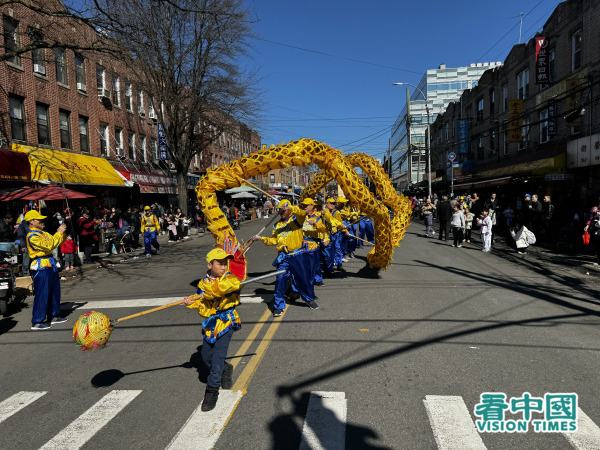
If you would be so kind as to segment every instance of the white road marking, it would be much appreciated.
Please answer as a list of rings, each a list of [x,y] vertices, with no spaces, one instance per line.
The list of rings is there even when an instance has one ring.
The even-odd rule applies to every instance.
[[[0,403],[0,423],[38,399],[47,393],[46,391],[33,392],[21,391],[5,400]]]
[[[577,421],[578,431],[571,433],[562,433],[575,449],[587,450],[600,449],[600,429],[579,407],[577,410]]]
[[[167,447],[167,449],[178,450],[201,450],[213,448],[228,420],[243,395],[241,391],[220,390],[216,407],[212,411],[206,412],[201,412],[201,405],[199,405],[173,439]]]
[[[143,391],[139,390],[113,390],[102,398],[95,404],[91,407],[44,445],[40,450],[49,449],[67,449],[72,450],[80,448],[112,419],[134,399]]]
[[[347,402],[344,392],[333,392],[315,391],[310,393],[307,411],[302,433],[302,437],[300,445],[300,450],[318,450],[322,449],[331,450],[338,449],[343,450],[345,446],[346,423],[347,413]]]
[[[61,310],[69,310],[82,308],[94,310],[99,309],[133,308],[155,307],[165,305],[183,299],[183,296],[181,297],[152,298],[140,299],[133,299],[117,300],[69,302],[61,303]],[[243,296],[239,297],[242,304],[256,304],[266,302],[264,298],[256,296]]]
[[[447,396],[427,395],[423,400],[436,442],[440,450],[484,450],[486,448],[479,434],[463,399],[459,396]]]

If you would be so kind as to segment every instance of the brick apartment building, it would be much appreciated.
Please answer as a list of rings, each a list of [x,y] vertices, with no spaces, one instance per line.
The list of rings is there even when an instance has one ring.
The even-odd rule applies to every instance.
[[[47,179],[79,185],[79,189],[101,196],[103,201],[114,204],[117,199],[137,200],[141,194],[170,194],[169,201],[175,201],[176,179],[168,160],[159,159],[157,115],[149,95],[136,86],[132,72],[120,61],[106,53],[91,50],[78,52],[70,49],[56,48],[35,50],[0,64],[0,157],[6,160],[1,162],[0,189],[30,180],[21,174],[10,174],[9,158],[16,158],[15,151],[27,154],[32,168],[32,179]],[[61,42],[71,42],[92,47],[102,43],[102,36],[86,24],[70,19],[57,19],[38,14],[21,5],[14,4],[0,8],[2,19],[3,48],[13,48],[25,45],[40,34],[46,34]],[[247,153],[260,149],[260,135],[240,122],[239,129],[222,134],[191,162],[188,188],[192,188],[207,168],[226,163]],[[166,197],[156,197],[166,202]]]
[[[600,193],[600,111],[599,98],[600,53],[594,39],[599,30],[600,5],[590,0],[569,0],[559,4],[540,32],[528,42],[514,46],[501,67],[492,68],[484,73],[476,87],[463,93],[459,101],[450,104],[431,126],[432,170],[449,182],[448,153],[453,152],[458,155],[454,170],[454,191],[460,193],[502,187],[502,191],[513,195],[553,193],[585,205]],[[538,38],[546,38],[544,43],[538,42]],[[459,126],[463,127],[459,137]]]

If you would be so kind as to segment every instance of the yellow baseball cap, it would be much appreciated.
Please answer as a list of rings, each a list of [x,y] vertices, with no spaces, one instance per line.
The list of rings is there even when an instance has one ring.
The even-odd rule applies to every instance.
[[[301,203],[301,204],[306,205],[315,205],[315,201],[311,198],[305,198]]]
[[[326,202],[328,203],[332,203],[332,204],[336,202],[335,198],[331,197],[330,197],[328,198],[327,198]]]
[[[24,219],[25,221],[36,220],[42,220],[46,218],[48,216],[44,216],[40,214],[37,210],[31,210],[25,214]]]
[[[285,199],[280,202],[279,201],[278,208],[280,208],[280,209],[286,205],[291,206],[291,204],[289,200]]]
[[[144,208],[145,212],[147,210],[151,210],[151,207],[149,206],[145,206]]]
[[[345,203],[349,201],[344,197],[338,197],[336,200],[337,203]]]
[[[233,255],[228,254],[226,251],[221,248],[216,248],[212,250],[207,254],[206,259],[207,263],[211,263],[214,260],[219,260],[233,257]]]

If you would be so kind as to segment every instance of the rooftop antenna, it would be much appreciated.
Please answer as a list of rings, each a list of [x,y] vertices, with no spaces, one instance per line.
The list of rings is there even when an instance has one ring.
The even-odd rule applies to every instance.
[[[519,37],[519,44],[521,43],[522,35],[522,26],[524,15],[525,14],[521,12],[520,15],[512,17],[515,18],[520,18],[520,22]]]

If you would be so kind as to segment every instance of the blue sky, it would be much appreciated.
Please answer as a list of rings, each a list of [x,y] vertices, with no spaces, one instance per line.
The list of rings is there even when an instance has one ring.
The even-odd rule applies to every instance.
[[[442,62],[451,68],[479,62],[503,61],[510,49],[519,39],[519,15],[523,12],[523,41],[532,37],[543,25],[559,2],[555,0],[451,1],[436,0],[413,2],[400,1],[312,0],[293,1],[279,0],[245,0],[256,21],[252,55],[262,78],[261,87],[266,93],[257,130],[261,135],[263,144],[270,145],[306,137],[316,139],[346,152],[362,151],[381,158],[388,148],[389,130],[405,103],[405,87],[392,86],[393,81],[417,84],[426,70],[437,68]]]

